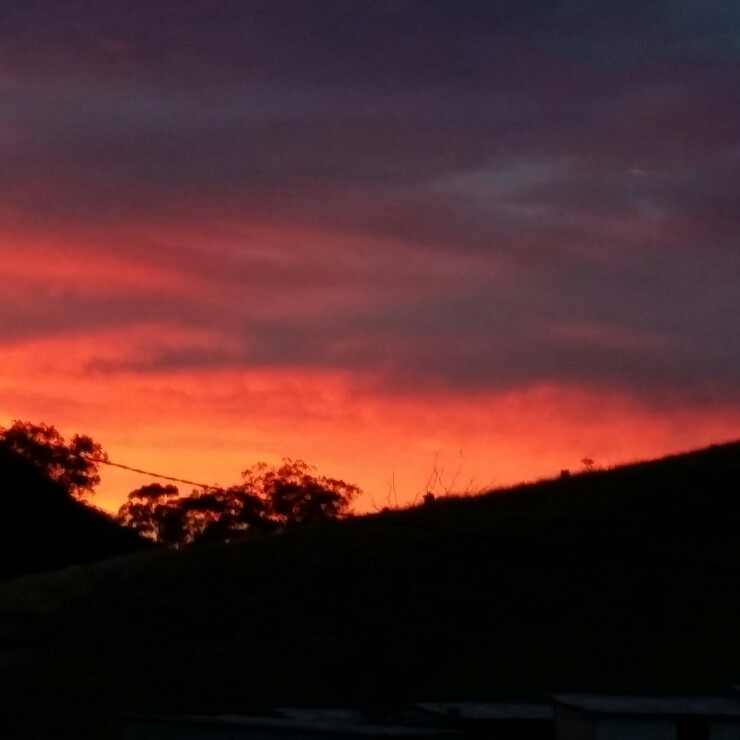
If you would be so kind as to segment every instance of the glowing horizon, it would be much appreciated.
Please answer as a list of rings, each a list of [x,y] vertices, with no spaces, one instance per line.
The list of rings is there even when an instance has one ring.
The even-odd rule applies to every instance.
[[[436,459],[464,487],[508,484],[578,468],[583,456],[606,466],[690,449],[740,436],[740,350],[736,304],[740,289],[740,97],[735,93],[740,52],[725,31],[740,22],[736,4],[667,4],[654,11],[638,4],[526,3],[366,2],[349,11],[334,2],[183,4],[177,13],[137,0],[122,10],[80,9],[76,0],[10,6],[0,41],[0,182],[0,275],[5,289],[0,312],[0,418],[50,422],[66,434],[88,433],[121,463],[205,482],[235,483],[242,468],[296,457],[365,489],[361,510],[385,503],[393,479],[400,504],[423,494]],[[113,510],[143,480],[105,469],[98,502]]]
[[[43,400],[30,421],[53,423],[63,434],[86,433],[102,444],[113,462],[210,485],[229,485],[239,481],[241,470],[261,461],[276,465],[283,457],[302,459],[318,468],[319,472],[359,485],[364,493],[354,508],[359,512],[418,502],[428,489],[437,494],[475,492],[557,475],[561,469],[580,470],[584,456],[603,467],[648,459],[730,440],[740,418],[717,410],[654,410],[651,414],[623,398],[583,390],[541,386],[493,396],[465,398],[380,396],[367,390],[360,394],[345,377],[278,373],[249,374],[228,372],[201,375],[178,374],[144,378],[88,378],[84,394],[66,397],[66,409],[55,399]],[[91,502],[115,512],[130,491],[151,480],[148,476],[101,465],[102,483]],[[55,384],[56,389],[77,393],[84,383],[68,378]],[[54,405],[62,411],[57,419],[42,417],[42,410]],[[113,408],[97,405],[115,392],[119,401]],[[0,391],[6,425],[19,416],[6,413],[6,394]],[[243,408],[256,408],[247,422],[241,418]],[[192,487],[178,483],[181,493],[189,493]],[[146,411],[131,408],[136,400]]]

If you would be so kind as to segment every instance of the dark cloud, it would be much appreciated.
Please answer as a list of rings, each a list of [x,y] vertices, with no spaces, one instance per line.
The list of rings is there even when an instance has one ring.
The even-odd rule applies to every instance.
[[[198,278],[207,294],[158,295],[155,290],[114,292],[107,299],[55,295],[0,316],[3,339],[163,320],[232,338],[229,351],[163,349],[129,366],[174,369],[223,365],[339,367],[373,372],[391,387],[497,388],[542,381],[618,386],[648,396],[662,389],[694,396],[708,389],[736,395],[740,366],[736,297],[740,291],[740,261],[737,245],[740,181],[740,9],[732,2],[579,2],[447,0],[148,2],[125,0],[110,8],[80,0],[5,2],[0,25],[0,187],[3,215],[18,228],[96,232],[79,246]],[[267,223],[292,230],[292,238],[271,247],[223,223]],[[171,238],[124,239],[154,221],[177,225]],[[212,231],[211,241],[187,236]]]

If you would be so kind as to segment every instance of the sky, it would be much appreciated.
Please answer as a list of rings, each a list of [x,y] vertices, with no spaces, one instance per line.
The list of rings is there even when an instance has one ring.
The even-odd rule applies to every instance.
[[[55,424],[64,434],[90,433],[116,462],[205,483],[236,484],[240,471],[257,462],[296,457],[363,488],[360,510],[410,503],[426,492],[472,491],[579,469],[584,456],[604,467],[740,437],[740,7],[735,0],[314,0],[166,0],[5,0],[0,9],[0,357],[0,424],[19,419]],[[113,510],[145,477],[106,467],[96,503]]]

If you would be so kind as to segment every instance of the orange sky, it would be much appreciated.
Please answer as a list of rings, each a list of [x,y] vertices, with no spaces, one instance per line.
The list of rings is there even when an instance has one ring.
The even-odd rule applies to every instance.
[[[727,29],[740,23],[738,3],[587,3],[406,1],[345,4],[333,0],[93,4],[72,0],[27,0],[4,7],[0,44],[0,424],[16,419],[55,424],[64,434],[86,433],[102,444],[115,462],[209,483],[232,484],[249,465],[294,456],[365,489],[360,509],[414,501],[425,491],[502,485],[579,468],[584,456],[606,466],[740,437],[740,249],[740,94],[740,49]],[[97,502],[114,510],[142,477],[107,468]]]
[[[190,327],[177,320],[145,318],[118,326],[65,326],[59,331],[7,341],[0,355],[0,419],[42,421],[56,425],[64,434],[86,433],[102,444],[114,462],[205,483],[234,484],[243,469],[259,461],[277,463],[283,456],[304,459],[326,474],[358,484],[366,492],[356,508],[364,510],[416,502],[424,492],[473,491],[556,474],[563,468],[580,469],[583,456],[606,466],[727,440],[740,430],[740,409],[703,404],[642,403],[627,393],[562,382],[536,382],[498,390],[412,386],[396,391],[382,387],[375,370],[231,366],[167,368],[147,364],[168,351],[192,353],[229,350],[235,340],[217,327]],[[0,273],[12,299],[33,309],[40,296],[55,298],[66,291],[90,300],[155,291],[162,301],[195,294],[220,312],[237,311],[243,299],[239,285],[215,291],[210,279],[176,265],[159,266],[105,254],[100,236],[81,231],[75,240],[61,234],[53,238],[17,234],[0,250]],[[273,257],[294,243],[308,249],[318,241],[362,259],[381,259],[362,254],[363,238],[341,245],[341,236],[250,224],[234,231],[270,248]],[[115,511],[128,493],[148,480],[140,475],[104,466],[96,504]],[[338,288],[315,299],[310,290],[287,307],[293,311],[338,311],[363,301],[362,294]],[[620,346],[637,340],[584,324],[558,327],[560,340],[605,343]],[[186,233],[148,226],[145,234],[121,227],[116,238],[122,241],[146,238],[204,244],[201,229]],[[287,311],[285,304],[255,305],[255,314]]]

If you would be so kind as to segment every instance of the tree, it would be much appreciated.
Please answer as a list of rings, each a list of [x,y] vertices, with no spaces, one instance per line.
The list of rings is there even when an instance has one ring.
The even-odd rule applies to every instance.
[[[97,443],[89,436],[76,434],[68,441],[51,425],[26,421],[14,420],[10,427],[0,427],[0,446],[15,453],[29,461],[51,479],[59,483],[71,496],[79,500],[94,494],[95,487],[100,483],[99,468],[100,463],[108,459],[101,445]]]
[[[227,540],[236,535],[242,536],[275,528],[267,515],[267,509],[261,499],[238,486],[225,489],[216,487],[203,491],[193,491],[190,495],[180,496],[177,486],[154,483],[140,487],[129,494],[127,502],[120,508],[117,518],[120,523],[134,529],[145,537],[161,544],[178,547],[196,542]]]
[[[352,501],[361,492],[358,487],[339,480],[316,475],[315,469],[303,462],[285,458],[279,468],[260,463],[242,472],[242,483],[227,488],[219,487],[196,491],[182,497],[174,485],[149,484],[130,493],[127,501],[118,512],[118,522],[161,544],[178,547],[211,541],[226,541],[307,523],[340,518],[347,515]]]
[[[133,491],[128,495],[126,503],[120,508],[116,518],[123,525],[133,529],[145,537],[161,544],[176,545],[182,541],[183,520],[180,504],[179,491],[176,486],[155,483],[145,485]]]
[[[182,507],[186,515],[187,525],[186,538],[190,542],[225,541],[274,530],[277,526],[269,514],[269,509],[263,499],[242,485],[236,485],[228,488],[216,488],[203,492],[194,492],[183,501]]]
[[[303,461],[284,458],[279,468],[270,467],[263,463],[258,464],[242,472],[244,486],[262,499],[268,507],[270,517],[278,526],[286,527],[324,520],[341,518],[348,515],[352,501],[362,492],[358,487],[340,480],[316,475],[316,469]]]

